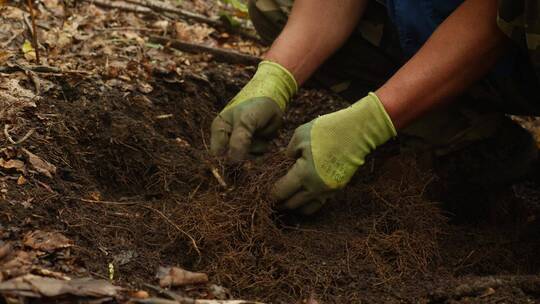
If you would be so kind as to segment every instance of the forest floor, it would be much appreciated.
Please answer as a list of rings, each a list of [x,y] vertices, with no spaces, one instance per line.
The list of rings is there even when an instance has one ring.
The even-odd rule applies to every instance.
[[[451,182],[418,164],[414,156],[400,154],[398,142],[390,142],[370,157],[349,187],[311,218],[273,212],[266,190],[292,163],[280,153],[295,127],[319,115],[344,107],[348,103],[325,89],[301,89],[287,114],[285,127],[273,144],[273,153],[235,165],[208,156],[209,125],[216,114],[255,72],[255,62],[265,49],[252,36],[224,26],[211,17],[223,12],[238,17],[245,28],[245,13],[211,0],[182,1],[168,10],[148,6],[156,1],[74,1],[42,0],[34,2],[38,51],[32,46],[32,22],[28,7],[21,1],[0,1],[0,187],[0,303],[256,303],[391,303],[540,303],[540,169],[526,179],[503,187],[485,188]],[[540,131],[536,120],[521,119],[536,136]],[[188,19],[180,8],[199,15]],[[213,49],[202,53],[199,46]],[[225,302],[245,298],[245,302]]]

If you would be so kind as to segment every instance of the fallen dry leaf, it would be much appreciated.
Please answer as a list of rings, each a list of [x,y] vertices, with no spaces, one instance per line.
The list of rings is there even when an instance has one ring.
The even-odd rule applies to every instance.
[[[207,274],[201,273],[191,272],[178,267],[174,267],[166,268],[160,267],[159,274],[160,281],[159,283],[161,287],[175,287],[187,285],[198,284],[203,284],[208,283],[208,278]]]
[[[138,84],[138,90],[142,93],[147,94],[152,92],[153,91],[153,87],[149,83],[141,81],[139,81]]]
[[[204,24],[197,24],[191,25],[187,23],[178,21],[174,23],[174,27],[176,32],[176,39],[184,41],[197,43],[201,43],[208,39],[209,35],[215,31]]]
[[[104,280],[97,280],[90,278],[73,279],[68,281],[27,274],[26,276],[19,277],[0,283],[0,293],[8,293],[12,295],[20,295],[36,297],[55,297],[65,295],[70,295],[86,297],[114,297],[122,288],[114,285]]]
[[[25,164],[23,161],[14,159],[7,160],[7,161],[2,158],[0,158],[0,167],[4,168],[5,169],[15,169],[20,172],[24,172],[25,168]]]
[[[71,240],[59,233],[55,232],[48,232],[37,230],[30,233],[26,234],[23,240],[24,245],[36,250],[44,251],[48,252],[52,252],[59,249],[71,247],[73,245]]]
[[[133,298],[140,299],[145,299],[149,298],[149,293],[143,290],[138,290],[140,291],[133,292],[131,295]]]
[[[16,7],[10,6],[5,6],[0,8],[0,15],[4,18],[17,20],[22,21],[26,13],[22,10]]]
[[[169,21],[165,20],[159,20],[155,22],[151,25],[155,28],[158,28],[162,30],[164,32],[166,32],[169,25]]]
[[[21,45],[21,49],[25,58],[29,61],[35,61],[36,59],[36,53],[34,48],[29,40],[25,40],[22,46]]]
[[[38,172],[52,179],[52,175],[56,174],[56,166],[53,165],[37,156],[26,149],[23,148],[22,151],[27,155],[30,165]]]
[[[7,262],[0,263],[0,271],[5,278],[15,277],[26,274],[31,270],[34,261],[36,257],[36,254],[32,252],[31,253],[23,251],[18,251],[12,254],[8,253],[7,257]]]
[[[8,77],[0,77],[0,119],[6,119],[16,115],[26,108],[33,107],[37,107],[35,102],[41,99],[37,96],[31,91],[21,86],[19,82],[20,80],[14,77],[6,78]]]
[[[26,184],[27,181],[26,178],[22,175],[21,174],[17,180],[17,184],[19,185],[23,185]]]
[[[7,60],[13,56],[14,54],[6,50],[0,50],[0,64],[4,64]]]
[[[12,249],[12,247],[10,243],[7,243],[0,246],[0,260],[1,260],[11,253]]]

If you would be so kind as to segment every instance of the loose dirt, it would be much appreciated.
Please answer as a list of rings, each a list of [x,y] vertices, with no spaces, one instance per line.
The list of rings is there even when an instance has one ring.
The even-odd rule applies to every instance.
[[[518,203],[515,194],[506,204],[505,215],[496,214],[499,203],[485,204],[472,223],[451,224],[460,220],[445,212],[443,206],[432,201],[439,180],[432,173],[419,170],[412,158],[396,156],[396,144],[392,143],[370,159],[350,187],[313,218],[304,218],[276,214],[267,198],[269,185],[285,172],[290,162],[278,151],[297,124],[344,105],[343,101],[323,91],[307,91],[301,93],[288,118],[287,129],[276,142],[274,153],[239,165],[230,165],[209,157],[207,151],[208,127],[216,112],[246,78],[243,74],[232,78],[221,77],[228,66],[216,65],[209,69],[206,81],[186,78],[183,83],[168,83],[158,78],[151,84],[156,88],[152,94],[125,94],[95,79],[82,79],[74,84],[62,81],[60,89],[49,92],[36,111],[43,119],[31,121],[37,133],[25,144],[37,154],[58,166],[58,176],[52,179],[35,176],[35,181],[21,186],[11,185],[0,211],[4,230],[10,231],[8,239],[16,240],[32,229],[60,231],[75,242],[74,252],[82,272],[108,277],[107,264],[117,264],[115,282],[135,288],[153,280],[159,265],[176,265],[208,273],[213,281],[230,289],[235,296],[277,303],[291,303],[311,295],[326,303],[424,301],[431,300],[436,289],[454,285],[464,276],[534,274],[538,269],[535,220],[530,223],[509,220],[507,215]],[[531,180],[516,186],[522,198],[536,200],[535,183]],[[30,209],[16,204],[33,197]],[[221,185],[212,170],[226,182],[226,188]],[[474,204],[476,198],[472,197],[463,204]],[[501,218],[507,225],[496,224]]]
[[[25,139],[15,145],[4,135],[0,157],[4,162],[0,163],[0,246],[6,242],[25,252],[20,258],[42,268],[75,277],[94,276],[134,290],[154,292],[147,284],[157,285],[156,274],[160,266],[174,266],[207,274],[211,282],[229,289],[230,297],[277,303],[304,303],[311,298],[321,303],[535,303],[540,297],[539,269],[540,237],[540,170],[525,180],[503,187],[482,188],[463,183],[450,183],[419,163],[415,155],[400,154],[398,141],[389,143],[370,156],[349,187],[310,218],[277,212],[267,194],[274,181],[285,173],[293,161],[282,152],[295,128],[319,115],[348,106],[347,102],[323,89],[301,90],[287,114],[285,126],[266,154],[235,165],[208,155],[210,122],[225,104],[249,79],[255,68],[238,65],[219,64],[206,54],[189,55],[145,42],[139,30],[163,31],[164,37],[172,26],[157,17],[105,11],[84,3],[65,7],[74,17],[63,23],[51,8],[42,11],[42,28],[50,27],[48,35],[68,35],[62,39],[47,36],[49,64],[57,64],[68,70],[89,72],[31,74],[21,72],[0,75],[0,82],[21,85],[20,96],[6,98],[15,114],[0,112],[0,121],[14,140]],[[177,33],[209,44],[237,38],[204,29]],[[62,242],[61,250],[34,251],[42,240],[28,241],[34,235],[53,235]],[[28,152],[56,167],[55,174],[31,167]],[[4,17],[19,31],[23,24],[19,10],[12,9]],[[181,290],[194,297],[208,297],[208,285]],[[20,33],[14,36],[12,50],[24,42]],[[0,282],[19,273],[4,273],[0,264]],[[193,30],[186,23],[175,26],[176,31]],[[64,32],[54,32],[56,22],[63,25]],[[62,40],[69,48],[54,45]],[[26,64],[20,53],[15,59]]]

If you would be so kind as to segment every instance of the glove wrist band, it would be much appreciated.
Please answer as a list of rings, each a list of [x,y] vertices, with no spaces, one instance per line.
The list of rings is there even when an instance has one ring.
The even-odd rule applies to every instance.
[[[297,91],[298,87],[297,83],[293,75],[285,68],[276,62],[266,61],[262,61],[259,65],[257,71],[250,81],[246,85],[231,101],[225,108],[226,109],[230,107],[254,98],[265,97],[272,99],[279,106],[282,111],[285,111],[287,105],[290,100]]]

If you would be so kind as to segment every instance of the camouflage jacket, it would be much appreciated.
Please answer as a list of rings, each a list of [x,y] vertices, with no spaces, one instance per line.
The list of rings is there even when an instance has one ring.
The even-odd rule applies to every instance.
[[[514,41],[522,48],[528,50],[529,55],[537,76],[540,80],[540,0],[498,0],[499,4],[498,24],[505,34],[509,36]]]

